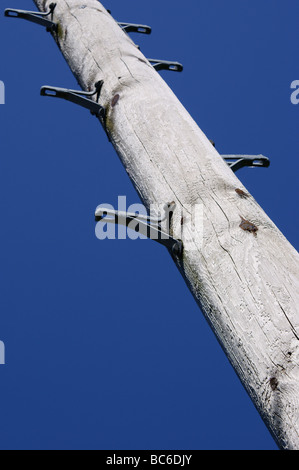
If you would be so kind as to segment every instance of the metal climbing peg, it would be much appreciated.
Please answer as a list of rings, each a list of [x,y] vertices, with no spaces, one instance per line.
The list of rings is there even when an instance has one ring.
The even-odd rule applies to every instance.
[[[147,59],[157,71],[164,70],[180,72],[184,71],[183,70],[183,65],[178,62],[162,60],[154,59]]]
[[[136,24],[130,23],[118,22],[118,24],[124,31],[128,33],[133,32],[144,34],[150,34],[151,32],[151,27],[146,25]]]
[[[99,206],[95,212],[95,222],[103,221],[105,222],[123,225],[165,246],[174,256],[181,257],[183,250],[183,245],[182,241],[173,238],[161,228],[161,222],[167,218],[168,211],[172,211],[170,205],[163,218],[155,218],[135,213],[124,212]]]
[[[104,81],[100,80],[94,84],[95,89],[89,92],[56,87],[50,86],[43,86],[40,91],[40,94],[43,96],[61,98],[79,105],[85,108],[90,110],[91,114],[96,116],[100,121],[106,133],[109,140],[111,139],[107,131],[106,124],[106,109],[101,105],[98,102]],[[96,95],[96,101],[92,100],[91,97]]]
[[[235,172],[241,168],[246,167],[244,166],[251,167],[269,167],[270,163],[270,159],[262,155],[222,155],[222,157],[227,163],[230,166],[231,170]]]
[[[48,12],[33,12],[24,10],[10,9],[5,9],[4,14],[6,17],[17,18],[21,18],[46,27],[46,31],[52,32],[57,31],[57,27],[58,27],[57,23],[52,21],[47,18],[49,15],[53,15],[53,12],[56,6],[56,3],[50,3]]]

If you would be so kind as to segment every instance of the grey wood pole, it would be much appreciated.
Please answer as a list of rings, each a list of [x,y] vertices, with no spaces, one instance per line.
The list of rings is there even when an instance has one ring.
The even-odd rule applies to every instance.
[[[280,448],[299,449],[299,415],[298,411],[299,379],[299,289],[298,283],[299,273],[298,254],[230,169],[167,85],[125,32],[120,28],[113,18],[97,0],[57,0],[52,20],[58,23],[58,31],[53,35],[61,51],[83,90],[92,90],[96,81],[105,80],[99,101],[107,112],[106,124],[112,143],[136,189],[147,208],[152,204],[161,205],[172,201],[176,203],[172,223],[172,236],[182,239],[184,244],[183,256],[173,258],[239,377]],[[203,223],[194,223],[192,207],[202,207]],[[33,0],[41,11],[47,11],[51,0]]]

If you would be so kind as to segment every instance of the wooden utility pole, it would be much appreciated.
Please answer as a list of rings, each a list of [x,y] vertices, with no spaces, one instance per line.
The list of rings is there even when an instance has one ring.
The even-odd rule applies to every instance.
[[[143,202],[148,209],[151,204],[161,205],[174,201],[176,205],[172,220],[172,236],[183,240],[184,249],[182,257],[172,256],[240,379],[279,446],[286,449],[299,449],[299,262],[299,255],[244,187],[157,72],[98,0],[56,0],[56,6],[51,19],[58,24],[57,31],[52,33],[60,49],[83,90],[93,90],[96,82],[103,81],[99,102],[106,111],[105,124],[112,143]],[[189,207],[203,206],[203,228],[193,226]],[[52,0],[33,0],[41,12],[47,12]],[[180,210],[185,208],[187,213],[182,219]]]

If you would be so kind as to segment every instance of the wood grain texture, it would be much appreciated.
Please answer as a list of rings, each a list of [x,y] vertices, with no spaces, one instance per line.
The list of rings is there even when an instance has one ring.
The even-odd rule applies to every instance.
[[[124,33],[111,16],[97,0],[58,0],[53,19],[59,23],[58,33],[53,36],[83,90],[91,90],[99,79],[104,81],[100,102],[107,110],[107,132],[128,174],[145,205],[149,208],[151,204],[162,205],[171,201],[176,202],[172,226],[173,237],[183,239],[184,251],[182,259],[173,258],[238,375],[279,446],[288,449],[299,449],[299,413],[298,409],[299,349],[299,259],[298,254],[230,169],[164,81],[149,63],[130,38]],[[190,209],[198,204],[203,210],[203,225],[194,226]],[[46,11],[51,0],[34,0],[40,11]],[[240,227],[243,218],[258,228],[255,232]],[[248,197],[242,197],[235,191],[239,187]],[[181,209],[185,209],[182,220]]]

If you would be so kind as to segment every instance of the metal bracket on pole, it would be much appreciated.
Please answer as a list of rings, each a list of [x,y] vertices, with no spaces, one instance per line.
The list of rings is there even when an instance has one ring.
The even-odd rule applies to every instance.
[[[96,83],[94,91],[86,92],[78,90],[73,90],[62,88],[47,86],[43,86],[40,91],[41,96],[47,96],[61,98],[79,105],[85,108],[90,110],[91,114],[96,116],[100,121],[110,141],[110,138],[107,132],[106,125],[106,109],[97,102],[100,96],[101,91],[104,81],[102,80]],[[96,95],[96,101],[94,101],[89,98],[93,96]]]
[[[56,6],[56,3],[51,3],[49,6],[49,11],[44,13],[40,12],[34,12],[22,10],[10,9],[5,9],[4,14],[6,17],[17,18],[21,18],[35,23],[41,25],[45,27],[47,31],[52,32],[57,31],[58,24],[46,18],[47,16],[52,15],[54,10]]]
[[[150,34],[151,32],[151,27],[146,25],[134,24],[130,23],[118,22],[118,24],[124,31],[128,33],[133,32],[144,34]]]
[[[133,32],[145,34],[150,34],[151,32],[151,27],[146,25],[135,24],[131,23],[123,22],[117,22],[120,27],[125,31],[128,33],[131,32]],[[111,10],[107,9],[107,11],[111,16]]]
[[[222,157],[227,163],[230,166],[231,170],[235,172],[241,168],[246,167],[244,166],[253,167],[269,167],[270,163],[270,159],[262,155],[256,155],[258,156],[250,155],[222,155]]]
[[[123,225],[151,239],[156,241],[166,247],[174,256],[181,257],[183,250],[183,241],[172,238],[167,232],[163,231],[160,224],[166,217],[166,216],[160,219],[142,215],[137,213],[131,213],[109,209],[104,207],[98,207],[95,213],[95,221],[97,222],[102,220],[106,222]]]
[[[177,62],[161,60],[151,59],[147,59],[157,71],[164,70],[180,72],[183,71],[183,65]]]

